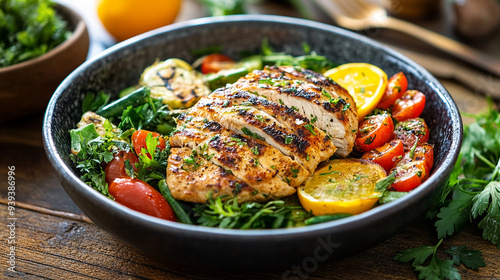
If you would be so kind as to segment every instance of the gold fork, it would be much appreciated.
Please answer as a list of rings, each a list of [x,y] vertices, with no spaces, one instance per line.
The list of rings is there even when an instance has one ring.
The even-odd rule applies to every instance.
[[[338,25],[347,29],[356,30],[363,30],[371,28],[384,28],[396,30],[410,35],[475,66],[494,74],[500,77],[500,60],[496,58],[489,56],[474,49],[449,38],[423,28],[411,23],[388,16],[386,10],[382,7],[375,4],[362,0],[316,0],[317,3],[336,21]]]

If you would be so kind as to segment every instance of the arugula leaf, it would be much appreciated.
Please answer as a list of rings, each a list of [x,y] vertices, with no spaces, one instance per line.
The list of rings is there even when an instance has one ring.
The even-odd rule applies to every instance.
[[[478,250],[471,250],[464,246],[452,246],[446,251],[451,257],[452,255],[452,260],[454,265],[460,265],[460,263],[464,264],[468,268],[475,270],[479,270],[479,267],[484,267],[486,265],[482,257],[482,253]]]

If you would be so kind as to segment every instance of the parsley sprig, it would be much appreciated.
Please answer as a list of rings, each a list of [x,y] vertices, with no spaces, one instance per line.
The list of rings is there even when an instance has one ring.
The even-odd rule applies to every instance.
[[[443,238],[434,246],[423,246],[404,250],[399,252],[393,259],[402,262],[409,262],[413,260],[412,265],[419,274],[419,279],[449,279],[453,280],[462,278],[457,268],[453,266],[463,264],[468,268],[477,270],[480,267],[484,267],[485,265],[480,251],[467,249],[466,246],[452,246],[445,252],[453,258],[443,260],[436,255],[438,247],[442,244]],[[426,261],[431,257],[429,262]]]

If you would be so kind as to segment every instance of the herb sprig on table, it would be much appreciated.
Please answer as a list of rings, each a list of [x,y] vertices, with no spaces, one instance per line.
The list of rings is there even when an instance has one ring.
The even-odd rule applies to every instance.
[[[483,114],[466,116],[475,118],[475,122],[464,128],[464,137],[460,155],[448,182],[435,204],[434,208],[429,211],[428,217],[437,219],[435,223],[437,231],[437,236],[440,240],[436,246],[426,246],[404,250],[399,252],[395,259],[405,263],[413,259],[413,266],[419,273],[419,279],[462,279],[457,269],[453,266],[462,263],[468,268],[476,270],[485,265],[480,252],[476,250],[469,250],[465,246],[453,247],[446,251],[453,258],[449,260],[442,260],[436,256],[436,251],[443,239],[460,231],[467,223],[476,223],[482,231],[484,238],[500,248],[500,115],[491,104],[489,110]],[[424,262],[432,255],[429,265],[424,266]]]

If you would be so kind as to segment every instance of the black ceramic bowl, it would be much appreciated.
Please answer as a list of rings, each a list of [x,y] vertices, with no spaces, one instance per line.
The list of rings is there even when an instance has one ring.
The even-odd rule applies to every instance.
[[[462,124],[458,109],[447,91],[434,77],[421,67],[403,56],[364,37],[327,25],[304,20],[273,16],[232,16],[223,18],[206,18],[172,25],[123,42],[111,48],[98,57],[86,62],[63,81],[49,103],[44,120],[43,133],[45,149],[66,191],[86,215],[99,226],[123,241],[151,255],[165,260],[192,265],[216,268],[238,268],[289,267],[294,264],[301,265],[314,265],[329,259],[342,258],[380,243],[406,226],[427,209],[446,181],[457,159],[462,139]],[[278,50],[297,55],[303,54],[301,45],[306,41],[314,51],[338,63],[357,62],[368,62],[379,66],[390,75],[403,70],[409,81],[409,88],[419,90],[425,94],[427,102],[423,115],[431,129],[430,142],[435,145],[435,163],[430,178],[407,196],[395,202],[380,206],[359,215],[332,222],[299,228],[268,230],[231,230],[188,225],[166,221],[139,213],[108,199],[82,182],[69,158],[70,150],[69,130],[75,127],[81,115],[81,104],[86,93],[104,91],[117,95],[120,89],[136,84],[143,69],[158,59],[176,57],[191,62],[196,58],[190,52],[213,46],[222,46],[223,52],[235,57],[243,51],[259,51],[263,38],[268,38],[271,44]]]

